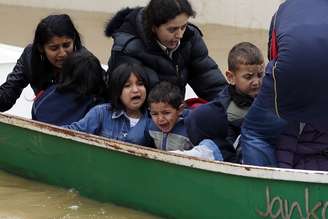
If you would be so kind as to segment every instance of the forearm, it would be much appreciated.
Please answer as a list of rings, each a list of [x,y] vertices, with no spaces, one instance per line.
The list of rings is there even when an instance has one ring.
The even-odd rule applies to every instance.
[[[6,82],[3,83],[0,87],[0,111],[5,111],[10,109],[15,103],[21,94],[23,90],[29,83],[29,81],[27,75],[27,71],[30,71],[28,65],[30,57],[30,48],[29,46],[25,48],[25,49],[15,65],[15,66],[12,71],[7,77]]]

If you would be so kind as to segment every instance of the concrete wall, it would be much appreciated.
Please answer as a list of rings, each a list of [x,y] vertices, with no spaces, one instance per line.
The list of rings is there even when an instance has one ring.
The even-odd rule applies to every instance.
[[[194,7],[197,13],[197,17],[195,21],[199,23],[208,23],[219,24],[240,27],[268,29],[271,17],[279,5],[284,0],[190,0]],[[148,0],[96,0],[92,1],[88,0],[53,0],[49,1],[41,0],[0,0],[0,4],[18,5],[27,6],[51,8],[57,8],[62,9],[62,8],[78,10],[96,11],[112,13],[123,7],[131,6],[143,6],[147,4]]]

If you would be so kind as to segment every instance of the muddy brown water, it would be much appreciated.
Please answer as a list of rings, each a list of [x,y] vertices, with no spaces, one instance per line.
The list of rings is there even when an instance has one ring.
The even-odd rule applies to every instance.
[[[46,185],[36,182],[11,175],[4,172],[0,171],[0,219],[26,219],[61,218],[106,218],[125,219],[158,218],[142,212],[135,211],[106,203],[101,203],[81,197],[74,191]],[[107,13],[91,12],[85,12],[69,10],[58,10],[0,5],[0,43],[3,43],[23,47],[32,41],[36,25],[42,18],[50,14],[59,13],[68,13],[72,18],[82,36],[84,45],[98,57],[102,63],[106,64],[110,53],[110,48],[112,44],[112,40],[104,36],[104,28],[107,21],[111,15]],[[227,54],[234,44],[244,41],[252,42],[260,48],[266,57],[268,31],[232,27],[212,24],[202,24],[198,27],[202,30],[206,42],[208,46],[210,55],[219,65],[223,73],[226,69],[227,65]]]

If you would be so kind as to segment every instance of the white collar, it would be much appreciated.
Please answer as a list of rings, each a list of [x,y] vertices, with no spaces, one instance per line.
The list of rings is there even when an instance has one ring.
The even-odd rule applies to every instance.
[[[178,43],[176,47],[172,49],[170,49],[168,48],[159,41],[157,39],[157,42],[160,47],[164,52],[166,54],[170,57],[171,60],[172,58],[173,53],[177,50],[180,45],[180,41],[178,41]]]

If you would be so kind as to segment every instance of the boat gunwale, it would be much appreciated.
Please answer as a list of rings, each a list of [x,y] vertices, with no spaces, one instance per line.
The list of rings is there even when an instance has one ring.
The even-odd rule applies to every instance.
[[[165,162],[177,165],[189,167],[207,171],[239,176],[275,180],[302,182],[313,183],[328,183],[328,171],[318,171],[304,170],[288,169],[269,167],[264,167],[231,163],[220,161],[212,161],[191,157],[151,148],[111,139],[77,131],[71,130],[58,126],[51,125],[46,123],[36,121],[8,114],[0,113],[0,122],[11,125],[23,128],[66,139],[68,139],[86,144],[115,151],[117,151],[135,156],[142,157]]]

